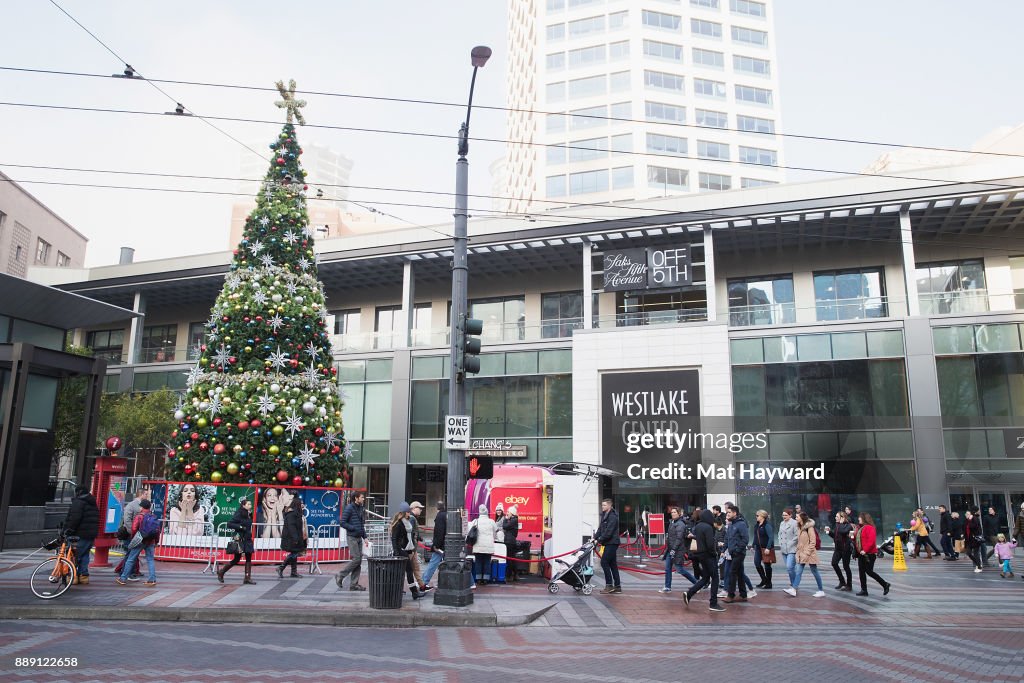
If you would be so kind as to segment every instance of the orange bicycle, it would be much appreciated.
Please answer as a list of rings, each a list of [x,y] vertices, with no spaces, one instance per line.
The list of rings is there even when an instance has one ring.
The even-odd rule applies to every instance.
[[[44,549],[56,551],[54,555],[38,565],[33,572],[30,578],[30,584],[32,592],[41,599],[52,599],[58,597],[64,593],[76,582],[77,574],[77,565],[75,548],[78,538],[66,534],[65,530],[61,528],[58,537],[43,545]]]

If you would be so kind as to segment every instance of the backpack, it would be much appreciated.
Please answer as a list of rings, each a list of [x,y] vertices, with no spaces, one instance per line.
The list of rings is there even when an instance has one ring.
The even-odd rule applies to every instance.
[[[819,533],[818,533],[816,529],[813,529],[815,536],[815,549],[820,551],[821,547],[821,537]]]
[[[144,541],[156,539],[160,535],[161,527],[161,520],[152,514],[145,514],[142,519],[139,530]]]

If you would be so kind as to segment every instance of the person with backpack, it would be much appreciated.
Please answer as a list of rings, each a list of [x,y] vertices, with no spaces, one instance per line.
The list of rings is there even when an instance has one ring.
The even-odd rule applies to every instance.
[[[224,584],[224,575],[233,567],[239,564],[243,553],[245,557],[245,562],[243,584],[255,584],[256,582],[251,578],[252,560],[254,549],[252,535],[252,500],[244,499],[232,518],[227,524],[227,527],[235,531],[235,552],[231,561],[217,572],[218,581]]]
[[[289,506],[284,515],[281,533],[281,550],[289,553],[282,563],[275,568],[279,579],[283,577],[283,572],[286,567],[291,566],[290,578],[301,578],[297,568],[298,557],[306,550],[308,543],[308,531],[303,514],[302,501],[298,496],[294,496],[290,502]]]
[[[91,551],[99,531],[99,510],[95,499],[86,486],[78,486],[76,490],[65,521],[65,529],[68,535],[80,537],[75,549],[77,565],[77,584],[89,584],[89,567],[91,556]]]
[[[800,512],[797,516],[798,535],[796,557],[797,567],[795,580],[790,588],[785,589],[784,592],[796,598],[798,589],[804,569],[809,565],[816,582],[817,590],[813,596],[817,598],[824,597],[823,584],[818,568],[818,558],[817,551],[821,546],[820,537],[815,528],[815,521],[810,519],[806,512]]]
[[[162,523],[151,511],[152,505],[151,501],[143,498],[140,502],[140,513],[134,516],[131,532],[133,537],[129,543],[129,553],[121,573],[115,581],[120,585],[126,585],[132,567],[143,552],[145,552],[148,570],[148,577],[144,585],[148,587],[156,586],[155,545],[160,535]]]
[[[713,513],[709,510],[703,510],[700,514],[699,520],[688,535],[686,543],[695,565],[699,563],[701,567],[700,578],[697,583],[691,586],[683,597],[685,604],[688,608],[693,596],[710,584],[709,599],[709,610],[713,612],[724,612],[725,608],[719,605],[718,598],[719,580],[717,562],[717,551],[714,526],[716,519]]]

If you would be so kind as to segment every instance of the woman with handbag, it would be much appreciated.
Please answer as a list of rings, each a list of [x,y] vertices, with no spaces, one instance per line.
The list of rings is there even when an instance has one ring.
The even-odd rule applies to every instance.
[[[982,573],[982,546],[984,542],[982,527],[978,509],[974,508],[965,512],[965,538],[967,553],[975,567],[974,573]]]
[[[773,530],[769,517],[769,513],[765,510],[759,510],[755,513],[756,521],[752,536],[752,545],[754,552],[754,566],[762,580],[755,588],[772,589],[772,566],[776,561],[776,557],[773,536]]]
[[[398,511],[390,520],[389,529],[393,552],[396,557],[404,557],[406,561],[405,571],[407,584],[415,601],[423,596],[413,574],[412,561],[410,556],[416,549],[412,524],[410,519],[411,507],[408,503],[403,501],[400,505]]]
[[[308,542],[308,532],[303,515],[301,499],[296,495],[291,501],[284,515],[281,533],[281,550],[289,553],[281,564],[276,567],[276,571],[279,578],[283,578],[283,572],[286,567],[291,566],[290,578],[301,578],[297,568],[298,557],[306,550]]]
[[[874,571],[878,550],[876,542],[877,535],[871,515],[866,512],[861,512],[858,519],[859,525],[855,533],[854,542],[854,549],[857,554],[858,559],[859,577],[861,590],[855,595],[862,596],[868,596],[866,578],[870,576],[883,587],[883,595],[888,595],[892,585],[883,579]]]
[[[850,565],[852,552],[850,538],[853,527],[844,511],[840,511],[835,514],[835,528],[826,527],[824,531],[834,539],[834,549],[831,564],[839,579],[839,584],[835,588],[842,591],[852,591],[852,575]],[[842,564],[842,571],[839,569]]]
[[[496,526],[494,521],[489,517],[487,505],[481,504],[478,509],[478,518],[469,524],[468,534],[473,535],[475,530],[475,538],[466,545],[471,545],[474,558],[474,582],[472,588],[476,587],[477,580],[484,585],[488,583],[490,576],[490,569],[491,557],[495,551],[495,543],[494,539]]]
[[[234,539],[228,543],[227,552],[233,554],[232,560],[216,573],[219,582],[224,583],[224,576],[229,570],[240,562],[243,553],[245,557],[245,563],[243,584],[255,584],[251,577],[252,557],[254,550],[252,535],[252,500],[244,499],[232,518],[227,524],[227,527],[235,531]]]

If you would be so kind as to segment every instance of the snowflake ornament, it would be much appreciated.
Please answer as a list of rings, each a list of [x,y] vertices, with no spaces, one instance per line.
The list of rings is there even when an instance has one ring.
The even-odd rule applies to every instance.
[[[199,381],[200,375],[202,371],[198,363],[192,367],[188,374],[186,381],[187,388],[191,388],[193,386]]]
[[[291,413],[282,423],[283,427],[289,432],[292,437],[303,429],[304,426],[300,417],[296,415],[294,409],[292,409]]]
[[[284,321],[280,316],[275,314],[272,318],[267,321],[267,322],[272,328],[275,334],[280,327],[284,325]]]
[[[257,290],[252,296],[253,302],[261,306],[266,304],[268,300],[266,293],[261,290]]]
[[[273,399],[265,392],[262,396],[258,397],[257,411],[264,417],[275,410],[276,405]]]
[[[272,366],[276,369],[284,369],[288,364],[288,354],[281,352],[280,346],[278,346],[276,352],[272,352],[268,358]]]
[[[303,374],[308,383],[315,384],[319,381],[319,372],[313,363],[309,363],[311,364],[305,370]]]
[[[309,471],[309,467],[315,464],[315,459],[320,456],[312,449],[307,442],[299,453],[298,457],[301,465],[305,467],[307,472]]]
[[[257,240],[249,246],[249,249],[254,256],[258,256],[261,250],[263,250],[264,246],[261,241]]]
[[[223,405],[219,394],[215,394],[210,400],[208,404],[208,411],[211,418],[221,411]]]
[[[298,289],[294,282],[288,282],[286,286],[286,290],[288,294],[293,296],[297,293]]]
[[[323,352],[317,347],[313,341],[310,341],[309,345],[305,349],[307,353],[311,358],[314,363]]]
[[[222,344],[214,355],[213,358],[214,362],[219,366],[222,372],[224,371],[229,362],[230,354],[226,349],[224,345]]]
[[[309,268],[311,264],[309,260],[302,256],[297,263],[301,270],[305,271]]]
[[[266,254],[260,257],[260,261],[263,266],[267,268],[274,268],[274,259],[268,254]]]
[[[288,244],[294,244],[298,240],[298,236],[291,230],[289,230],[284,233],[283,238]]]

